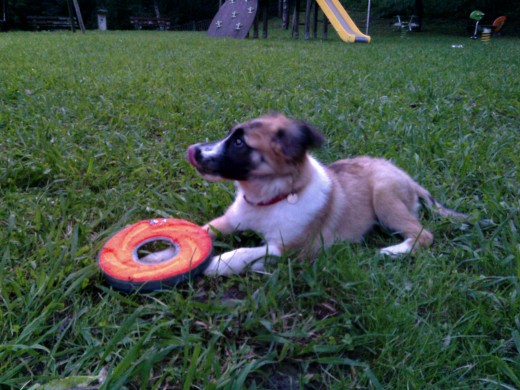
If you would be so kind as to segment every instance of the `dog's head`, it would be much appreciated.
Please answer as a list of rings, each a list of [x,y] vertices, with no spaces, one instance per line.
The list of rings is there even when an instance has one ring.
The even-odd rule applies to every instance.
[[[308,149],[320,146],[324,142],[321,134],[306,122],[291,119],[281,114],[271,114],[242,123],[232,128],[224,139],[218,141],[191,145],[187,152],[187,159],[197,170],[204,177],[209,180],[225,179],[243,181],[258,177],[274,177],[287,174],[304,161]]]

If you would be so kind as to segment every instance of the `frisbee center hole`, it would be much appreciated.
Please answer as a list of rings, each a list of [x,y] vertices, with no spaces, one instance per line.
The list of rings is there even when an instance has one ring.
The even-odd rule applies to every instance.
[[[155,264],[164,262],[169,260],[176,256],[179,251],[179,248],[177,244],[169,239],[163,238],[155,238],[147,241],[139,245],[134,252],[134,256],[138,262],[146,264]]]

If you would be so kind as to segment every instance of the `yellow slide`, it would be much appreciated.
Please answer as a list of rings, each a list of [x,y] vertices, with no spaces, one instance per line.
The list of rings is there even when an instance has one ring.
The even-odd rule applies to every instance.
[[[359,42],[369,43],[371,39],[370,37],[362,33],[357,27],[346,11],[338,0],[316,0],[322,10],[343,41],[352,43]]]

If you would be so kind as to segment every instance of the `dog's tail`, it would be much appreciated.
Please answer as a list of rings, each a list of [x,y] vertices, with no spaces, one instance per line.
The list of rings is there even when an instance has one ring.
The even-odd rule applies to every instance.
[[[430,194],[428,190],[417,184],[416,189],[417,194],[424,204],[431,209],[441,216],[448,217],[461,222],[468,222],[470,218],[469,216],[465,214],[449,208],[444,205],[438,201]]]

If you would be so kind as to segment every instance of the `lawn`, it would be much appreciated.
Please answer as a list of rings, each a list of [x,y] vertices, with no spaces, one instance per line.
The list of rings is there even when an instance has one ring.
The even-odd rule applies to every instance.
[[[488,45],[461,35],[421,34],[374,36],[370,45],[344,44],[335,37],[326,40],[293,40],[286,31],[274,31],[268,40],[207,39],[203,32],[3,33],[0,38],[0,388],[63,388],[86,383],[108,389],[202,389],[487,388],[520,389],[520,240],[519,236],[520,40],[513,37],[492,38]],[[321,130],[328,141],[315,155],[325,162],[366,153],[391,159],[423,184],[443,203],[471,216],[471,224],[443,219],[428,211],[422,212],[426,226],[437,236],[433,248],[398,260],[380,256],[377,248],[398,242],[379,228],[361,244],[340,243],[305,263],[288,255],[269,267],[269,275],[251,273],[225,278],[199,278],[175,288],[147,294],[127,294],[108,288],[96,266],[96,256],[106,240],[123,227],[142,219],[176,217],[202,224],[223,212],[234,196],[230,183],[207,183],[185,162],[185,149],[194,142],[224,136],[231,125],[271,110],[307,120]],[[246,234],[215,242],[215,251],[258,242],[256,235]]]

